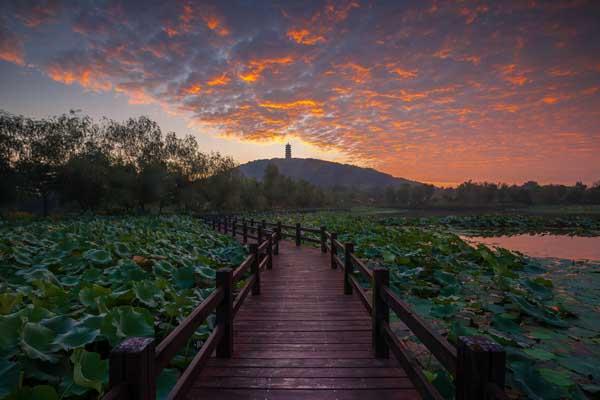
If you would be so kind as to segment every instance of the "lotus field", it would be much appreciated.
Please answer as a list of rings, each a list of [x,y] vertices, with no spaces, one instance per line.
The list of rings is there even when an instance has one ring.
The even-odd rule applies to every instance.
[[[245,256],[244,248],[231,238],[216,233],[192,217],[168,217],[128,217],[124,218],[90,217],[60,221],[45,220],[23,223],[0,221],[0,399],[40,399],[45,400],[98,398],[106,388],[108,377],[108,356],[111,348],[128,336],[154,336],[160,341],[214,289],[215,269],[239,264]],[[163,372],[158,380],[159,397],[164,397],[182,369],[191,359],[212,328],[210,320],[199,329],[187,346]]]
[[[598,398],[600,392],[600,263],[554,259],[536,259],[500,248],[496,249],[469,244],[448,228],[450,224],[465,227],[491,224],[514,225],[500,217],[495,219],[486,217],[478,221],[474,218],[427,218],[415,221],[402,218],[377,219],[372,216],[357,216],[346,213],[320,213],[322,214],[276,215],[268,218],[310,226],[327,226],[328,230],[337,232],[340,242],[354,242],[356,254],[371,266],[380,265],[389,268],[391,286],[417,313],[430,321],[453,342],[460,335],[486,335],[503,345],[507,351],[508,383],[510,397],[551,400]],[[453,390],[452,380],[413,337],[406,338],[415,348],[430,380],[450,399]],[[517,231],[522,232],[535,221],[535,231],[544,230],[539,219],[525,218],[518,221]],[[577,221],[582,232],[590,221]],[[557,224],[554,219],[549,229],[553,231]]]

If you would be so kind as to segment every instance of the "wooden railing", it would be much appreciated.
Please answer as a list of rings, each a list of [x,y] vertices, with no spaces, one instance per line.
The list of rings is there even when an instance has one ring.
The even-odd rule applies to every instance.
[[[344,294],[351,294],[355,291],[372,318],[372,346],[375,358],[388,358],[390,351],[396,357],[419,392],[425,399],[444,399],[435,387],[429,382],[411,351],[393,331],[388,323],[391,309],[449,373],[455,380],[456,400],[504,399],[505,367],[505,352],[502,347],[486,337],[479,336],[458,338],[458,346],[455,347],[436,331],[430,324],[413,312],[409,304],[400,299],[389,286],[389,270],[384,268],[369,269],[354,253],[354,243],[343,244],[337,240],[337,234],[327,232],[327,248],[331,254],[331,268],[341,267],[344,273]],[[370,284],[370,297],[367,291],[360,283],[355,270]],[[343,253],[343,258],[337,254]]]
[[[297,246],[301,246],[305,242],[313,243],[320,245],[321,251],[325,254],[327,246],[327,232],[325,227],[315,228],[303,226],[299,223],[292,225],[287,225],[280,222],[268,222],[264,219],[242,218],[227,216],[212,216],[208,217],[203,217],[213,228],[226,234],[230,234],[235,237],[241,235],[243,243],[247,243],[248,238],[258,240],[266,235],[276,233],[279,239],[289,239],[294,240]]]
[[[166,337],[155,347],[155,338],[141,337],[128,338],[111,351],[109,363],[109,389],[102,400],[156,400],[156,381],[158,376],[174,357],[186,344],[199,327],[212,312],[216,314],[214,329],[182,374],[168,396],[169,400],[183,398],[189,389],[194,377],[205,364],[210,355],[216,350],[216,357],[231,357],[234,346],[233,320],[248,294],[260,295],[260,270],[272,268],[273,248],[278,249],[279,236],[275,232],[259,230],[256,243],[249,244],[249,254],[236,269],[226,268],[216,271],[216,289]],[[245,282],[243,287],[235,294],[235,284],[244,278]]]
[[[327,231],[325,227],[315,228],[284,224],[231,217],[218,217],[212,223],[224,227],[226,233],[229,225],[235,234],[235,228],[241,225],[245,231],[272,228],[278,238],[295,240],[296,245],[300,246],[303,242],[320,243],[322,252],[330,251],[332,269],[340,268],[343,272],[344,294],[356,293],[367,311],[371,315],[372,325],[372,345],[374,356],[378,358],[388,358],[390,353],[398,360],[423,398],[430,399],[444,399],[441,395],[426,377],[414,354],[394,332],[389,323],[390,311],[394,312],[397,316],[449,373],[454,378],[455,388],[455,399],[460,400],[487,400],[508,398],[504,392],[506,355],[503,348],[492,340],[482,336],[459,337],[456,347],[434,329],[429,323],[413,312],[409,304],[400,299],[389,286],[389,270],[382,268],[369,269],[356,255],[353,243],[341,243],[337,238],[337,233]],[[305,233],[319,235],[319,240],[313,237],[307,237]],[[370,287],[364,288],[358,276]]]

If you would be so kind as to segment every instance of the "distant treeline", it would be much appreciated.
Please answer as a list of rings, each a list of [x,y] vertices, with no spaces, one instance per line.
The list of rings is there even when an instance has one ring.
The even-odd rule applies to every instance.
[[[163,134],[157,123],[146,117],[133,118],[121,123],[106,119],[97,124],[90,118],[74,112],[57,117],[36,119],[0,112],[0,206],[5,210],[38,211],[46,216],[50,210],[84,210],[114,212],[148,211],[149,206],[156,210],[188,211],[262,209],[277,207],[321,207],[336,202],[323,191],[305,182],[291,180],[280,175],[276,169],[270,169],[265,181],[261,183],[242,177],[233,159],[216,153],[202,152],[194,136],[179,138],[173,133]]]
[[[424,189],[408,185],[404,185],[398,188],[388,187],[378,196],[378,200],[384,202],[387,206],[406,207],[491,207],[514,206],[550,205],[575,205],[600,204],[600,181],[589,187],[579,182],[572,186],[551,184],[547,185],[540,185],[535,182],[528,182],[522,185],[513,185],[489,183],[476,183],[469,181],[461,184],[455,188],[434,188]]]
[[[86,116],[74,112],[56,117],[37,119],[19,116],[0,111],[0,208],[4,210],[21,210],[38,212],[45,215],[54,210],[68,211],[77,210],[114,213],[155,210],[181,212],[202,212],[216,210],[228,211],[336,207],[363,205],[409,207],[526,205],[551,204],[600,204],[600,184],[589,188],[579,182],[575,186],[552,185],[541,186],[533,182],[518,186],[466,182],[453,189],[438,189],[431,185],[412,184],[363,190],[347,187],[321,188],[301,180],[294,180],[279,173],[276,165],[269,165],[261,182],[242,176],[233,158],[216,153],[202,151],[194,136],[179,137],[172,133],[163,134],[157,123],[146,117],[134,118],[121,122],[104,119],[98,123]]]

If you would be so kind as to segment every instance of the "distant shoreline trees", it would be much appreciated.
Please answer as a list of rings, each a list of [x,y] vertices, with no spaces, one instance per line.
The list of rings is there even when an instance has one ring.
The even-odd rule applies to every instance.
[[[421,208],[450,206],[469,207],[514,205],[520,206],[556,204],[600,204],[600,183],[588,188],[580,182],[573,186],[540,185],[532,181],[520,186],[513,185],[465,182],[456,188],[440,189],[430,185],[405,185],[362,190],[346,187],[321,188],[301,180],[294,180],[281,174],[275,165],[268,166],[261,182],[243,176],[232,158],[213,152],[203,152],[195,138],[191,135],[181,138],[172,133],[164,134],[157,123],[146,117],[131,118],[123,122],[103,119],[99,124],[88,117],[74,112],[56,117],[38,119],[23,117],[0,111],[0,208],[6,210],[25,210],[47,215],[54,210],[69,211],[76,210],[113,213],[124,212],[146,212],[151,208],[160,212],[167,210],[177,212],[203,212],[213,210],[255,210],[351,206],[366,205]]]
[[[5,209],[29,209],[47,216],[52,209],[115,212],[145,212],[150,207],[159,210],[190,211],[260,209],[275,207],[317,207],[326,205],[326,197],[321,189],[302,181],[294,181],[279,174],[277,170],[272,170],[263,183],[248,179],[241,175],[234,160],[215,152],[202,152],[194,136],[179,138],[173,133],[163,134],[157,123],[146,117],[133,118],[120,122],[105,119],[96,124],[91,118],[74,112],[56,117],[37,119],[19,116],[0,111],[0,205]]]

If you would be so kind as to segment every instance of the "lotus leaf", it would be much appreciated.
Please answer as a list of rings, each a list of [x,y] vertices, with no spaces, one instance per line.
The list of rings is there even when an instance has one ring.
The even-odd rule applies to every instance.
[[[56,353],[58,349],[55,344],[56,336],[55,332],[38,323],[27,322],[23,329],[21,341],[21,347],[23,350],[29,357],[45,361],[52,362],[58,361],[59,357]]]
[[[87,260],[95,264],[100,265],[108,265],[112,260],[110,253],[108,251],[100,249],[90,249],[83,254],[83,257]]]
[[[0,398],[5,397],[17,388],[19,384],[20,371],[18,365],[5,359],[0,358]]]
[[[73,381],[78,385],[83,387],[95,389],[98,392],[102,392],[102,386],[108,381],[108,360],[101,360],[99,353],[90,352],[80,349],[76,349],[73,353],[70,359],[74,366],[73,375]]]

